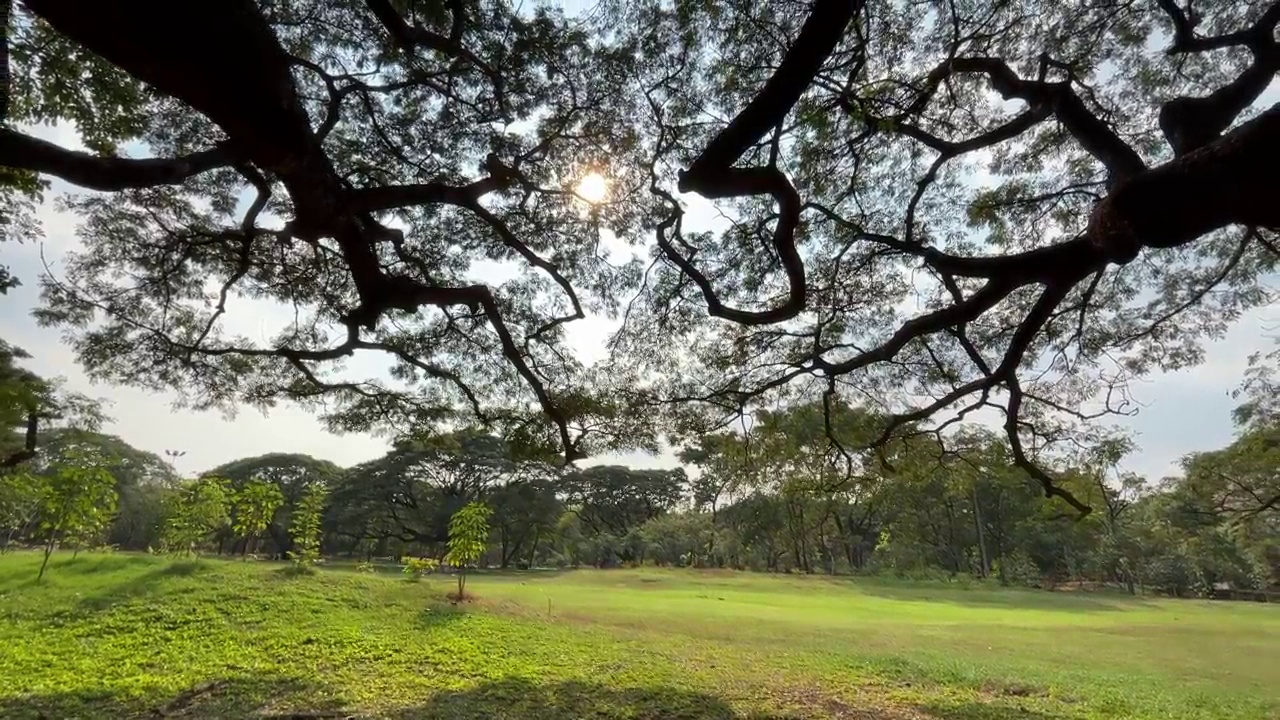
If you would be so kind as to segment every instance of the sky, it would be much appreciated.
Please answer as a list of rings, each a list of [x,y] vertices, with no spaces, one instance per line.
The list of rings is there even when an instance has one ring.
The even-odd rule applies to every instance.
[[[284,404],[265,413],[245,408],[231,418],[218,413],[172,409],[174,395],[90,382],[61,338],[61,330],[39,327],[29,313],[38,304],[38,278],[47,263],[56,272],[62,257],[77,247],[74,216],[56,211],[53,200],[69,187],[57,181],[39,211],[45,237],[18,244],[6,243],[0,252],[0,261],[24,282],[0,298],[0,338],[27,351],[33,356],[23,364],[43,377],[64,377],[66,388],[108,401],[106,411],[112,419],[103,430],[119,436],[131,445],[163,456],[167,450],[186,453],[174,462],[180,473],[195,474],[234,459],[273,452],[303,453],[348,466],[376,458],[388,450],[388,439],[361,433],[329,434],[313,414]],[[1176,472],[1178,459],[1188,453],[1219,448],[1231,441],[1234,430],[1230,415],[1237,402],[1230,395],[1239,384],[1252,352],[1270,349],[1280,334],[1280,304],[1253,310],[1236,323],[1223,340],[1208,346],[1204,364],[1173,373],[1155,374],[1133,382],[1130,389],[1139,411],[1131,418],[1118,418],[1116,424],[1131,431],[1140,448],[1124,462],[1125,468],[1154,481]],[[249,313],[228,304],[229,330],[265,340],[273,334],[272,309],[256,307]],[[599,357],[610,323],[598,317],[574,323],[570,337],[584,355]],[[585,463],[607,462],[646,467],[676,467],[678,462],[670,452],[657,455],[634,454],[603,456]],[[67,147],[78,147],[74,131],[67,127],[31,129],[34,134]]]

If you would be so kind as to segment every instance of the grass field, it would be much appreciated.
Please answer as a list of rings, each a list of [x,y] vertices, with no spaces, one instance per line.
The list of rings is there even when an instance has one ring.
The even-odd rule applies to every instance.
[[[810,577],[776,577],[738,573],[645,570],[479,575],[467,584],[480,598],[458,609],[442,602],[447,579],[408,583],[398,577],[330,568],[308,577],[291,577],[272,564],[112,555],[56,556],[44,584],[35,585],[36,554],[0,556],[0,718],[234,717],[523,718],[708,718],[717,720],[798,718],[1020,720],[1116,718],[1250,720],[1280,717],[1280,607]]]

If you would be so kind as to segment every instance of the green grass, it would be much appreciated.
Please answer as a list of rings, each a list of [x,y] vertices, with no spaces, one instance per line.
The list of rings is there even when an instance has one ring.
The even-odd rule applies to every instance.
[[[396,576],[330,568],[311,576],[290,577],[276,564],[216,560],[184,561],[125,555],[56,556],[44,584],[33,583],[39,557],[23,553],[0,557],[0,718],[237,717],[540,718],[758,718],[1057,720],[1104,718],[1250,720],[1280,717],[1280,607],[845,579],[659,570],[481,574],[467,583],[480,599],[459,609],[442,602],[448,579],[409,583]]]

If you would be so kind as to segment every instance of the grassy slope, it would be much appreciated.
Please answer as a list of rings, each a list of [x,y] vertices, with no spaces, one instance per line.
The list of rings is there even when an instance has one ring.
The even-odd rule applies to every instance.
[[[480,576],[467,585],[483,598],[462,612],[439,603],[446,581],[411,584],[394,577],[330,570],[294,579],[265,564],[107,555],[56,558],[44,586],[34,586],[36,555],[0,557],[0,717],[96,718],[162,714],[204,718],[334,711],[400,718],[736,718],[827,717],[863,720],[930,717],[958,720],[1059,720],[1095,718],[1246,719],[1280,718],[1280,607],[917,585],[852,580],[673,571],[612,571]]]

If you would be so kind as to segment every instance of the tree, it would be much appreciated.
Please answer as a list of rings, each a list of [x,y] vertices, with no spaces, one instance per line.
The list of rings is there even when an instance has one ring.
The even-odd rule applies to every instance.
[[[799,397],[873,397],[883,428],[872,445],[988,410],[1000,416],[1013,459],[1052,497],[1090,509],[1047,470],[1054,449],[1105,414],[1126,411],[1125,383],[1154,369],[1192,365],[1240,313],[1267,300],[1261,279],[1275,269],[1280,108],[1257,105],[1280,65],[1276,0],[1114,3],[930,3],[913,12],[880,0],[738,3],[610,2],[581,22],[492,0],[423,5],[385,0],[270,2],[207,0],[162,4],[26,2],[16,8],[7,43],[15,82],[2,107],[10,124],[74,120],[91,152],[74,152],[8,128],[0,136],[6,202],[22,218],[50,176],[107,194],[73,199],[84,246],[46,286],[41,321],[65,327],[91,376],[179,391],[195,407],[336,400],[328,421],[339,428],[424,427],[443,420],[487,423],[575,459],[605,446],[651,446],[660,429],[689,438]],[[623,313],[610,368],[586,368],[564,348],[566,326],[591,312]],[[236,336],[223,323],[235,295],[278,301],[298,310],[267,342]],[[333,368],[354,354],[381,354],[394,364],[394,381],[342,377]],[[597,242],[604,229],[652,256],[648,273],[625,251],[614,264]],[[601,169],[610,177],[610,197],[593,205],[574,191],[578,179]],[[725,221],[700,227],[681,197],[696,193],[717,206]],[[479,260],[502,262],[507,281],[474,282]],[[150,157],[122,157],[128,142],[145,144]]]
[[[247,553],[250,545],[255,543],[271,523],[277,511],[284,502],[284,497],[277,486],[261,480],[252,480],[245,484],[234,492],[232,510],[234,532],[246,539],[243,553]]]
[[[22,439],[18,447],[11,449],[6,448],[6,453],[0,460],[0,468],[4,469],[16,467],[36,456],[40,421],[50,402],[50,388],[47,382],[30,372],[16,366],[15,361],[30,357],[24,350],[0,341],[0,425],[7,432],[16,427],[22,427]]]
[[[1199,361],[1201,340],[1215,339],[1242,310],[1267,301],[1259,281],[1276,264],[1275,208],[1268,209],[1258,188],[1270,182],[1280,139],[1280,108],[1251,109],[1280,64],[1273,35],[1280,12],[1275,2],[1197,3],[1194,21],[1172,1],[1123,6],[931,4],[923,16],[886,3],[818,0],[802,15],[784,3],[682,6],[667,17],[647,3],[632,8],[629,27],[661,49],[646,86],[659,133],[655,185],[679,167],[677,189],[739,202],[724,232],[683,232],[684,209],[668,189],[669,216],[656,233],[662,256],[649,294],[632,305],[626,336],[614,345],[649,358],[672,346],[697,348],[668,362],[645,364],[663,373],[669,399],[690,399],[708,415],[689,428],[690,434],[799,394],[836,393],[871,398],[890,432],[946,428],[975,411],[999,411],[1014,459],[1052,495],[1083,511],[1088,508],[1041,467],[1054,447],[1105,414],[1127,410],[1125,382],[1155,367],[1175,368]],[[708,104],[729,109],[727,125],[709,125],[700,118]],[[1170,215],[1164,208],[1184,200],[1194,206]]]
[[[155,454],[137,449],[116,436],[91,431],[73,426],[48,428],[41,432],[40,453],[23,466],[36,477],[51,473],[64,462],[88,463],[106,470],[116,481],[118,509],[109,529],[109,542],[124,549],[141,550],[154,546],[159,542],[165,516],[164,505],[166,497],[178,480],[178,476],[167,462]]]
[[[626,561],[635,560],[637,547],[625,545],[626,538],[646,522],[674,508],[686,495],[687,479],[682,467],[672,470],[631,468],[620,466],[600,465],[567,472],[561,484],[566,506],[578,517],[584,530],[597,541],[608,538],[608,542],[601,544],[595,563],[602,566],[617,558]]]
[[[290,556],[296,567],[303,569],[309,568],[320,560],[322,522],[328,490],[324,485],[316,484],[308,487],[291,518],[290,531],[293,547]]]
[[[482,500],[495,509],[506,563],[527,543],[536,543],[535,537],[555,523],[559,508],[554,495],[556,468],[541,459],[523,456],[511,443],[489,434],[465,430],[456,432],[402,440],[383,458],[349,469],[335,486],[330,523],[355,543],[371,539],[381,547],[391,543],[442,548],[448,537],[448,523],[455,512],[471,501]],[[386,547],[376,554],[387,555]]]
[[[456,569],[458,580],[456,599],[460,602],[465,598],[465,584],[467,567],[478,562],[485,552],[489,533],[488,521],[491,511],[485,504],[478,502],[471,502],[459,509],[449,521],[449,551],[444,560]]]
[[[1257,426],[1245,429],[1228,447],[1219,450],[1189,455],[1182,461],[1188,484],[1196,485],[1196,490],[1212,498],[1215,509],[1220,512],[1245,517],[1266,514],[1280,519],[1280,422],[1267,426]]]
[[[500,567],[506,569],[514,562],[531,566],[535,561],[540,543],[550,539],[565,508],[557,495],[557,486],[552,476],[536,475],[517,482],[512,482],[496,487],[486,494],[484,502],[493,510],[491,521],[497,540]]]
[[[37,581],[42,580],[52,553],[61,539],[70,538],[79,543],[97,537],[106,526],[114,512],[116,503],[115,480],[105,469],[82,462],[67,462],[62,464],[48,477],[40,507],[40,527],[45,536],[43,560],[38,573]]]
[[[44,478],[24,473],[11,473],[0,474],[0,532],[4,533],[3,541],[0,545],[0,553],[7,552],[13,539],[28,531],[37,520],[46,489],[44,485]]]
[[[274,486],[284,501],[269,520],[265,530],[275,548],[274,553],[282,557],[292,549],[290,534],[290,516],[309,488],[317,484],[326,485],[335,482],[342,472],[341,468],[331,462],[300,454],[270,453],[263,455],[239,459],[222,465],[208,471],[209,475],[227,479],[234,490],[238,491],[257,480]]]
[[[17,365],[17,361],[31,357],[26,351],[0,340],[0,473],[8,472],[38,458],[40,446],[46,440],[45,433],[58,421],[78,430],[93,430],[105,419],[98,403],[80,394],[62,391],[59,379],[45,379]],[[3,182],[0,182],[0,197],[3,197]]]
[[[199,546],[210,536],[228,525],[231,492],[226,481],[216,477],[206,476],[181,483],[172,498],[164,532],[165,544],[171,551],[189,554],[194,551],[199,555]]]

